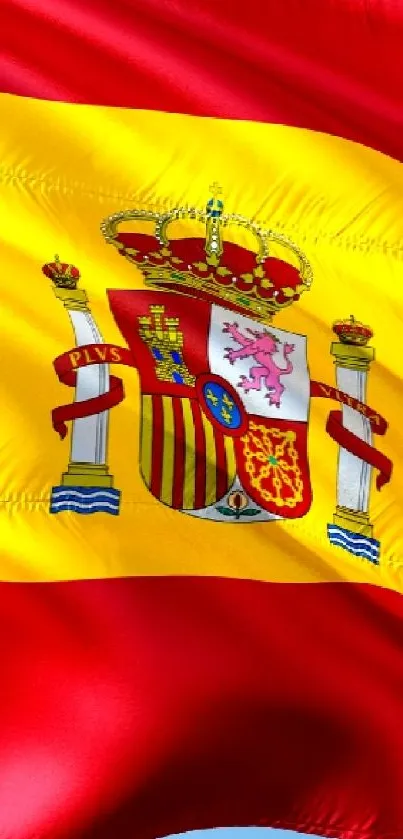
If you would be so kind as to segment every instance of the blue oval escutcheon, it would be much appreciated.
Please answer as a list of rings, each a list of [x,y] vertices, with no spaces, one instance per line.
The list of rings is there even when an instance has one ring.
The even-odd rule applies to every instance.
[[[199,379],[196,385],[202,409],[211,422],[225,434],[236,436],[245,432],[247,425],[245,412],[240,398],[231,385],[219,377],[212,374],[203,374]]]

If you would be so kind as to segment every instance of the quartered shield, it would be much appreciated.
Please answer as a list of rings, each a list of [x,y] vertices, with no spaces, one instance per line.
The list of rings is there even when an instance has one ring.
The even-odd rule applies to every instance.
[[[301,517],[308,511],[312,499],[307,452],[307,437],[310,389],[305,337],[262,324],[224,307],[166,292],[111,290],[108,294],[113,315],[131,351],[140,377],[141,401],[140,469],[148,489],[162,503],[192,515],[218,521],[248,522]]]

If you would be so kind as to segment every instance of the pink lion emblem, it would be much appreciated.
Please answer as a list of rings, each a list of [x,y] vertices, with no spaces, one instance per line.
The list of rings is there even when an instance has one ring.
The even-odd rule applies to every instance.
[[[252,358],[257,364],[249,369],[249,378],[243,374],[238,385],[246,393],[252,390],[261,391],[263,384],[268,392],[265,396],[269,399],[271,405],[280,406],[284,387],[279,378],[289,374],[293,371],[293,365],[288,356],[296,349],[294,344],[283,343],[283,354],[286,365],[283,369],[277,365],[273,358],[278,348],[279,340],[271,333],[266,330],[256,331],[246,328],[246,332],[253,337],[248,337],[239,330],[237,323],[224,323],[223,333],[228,333],[241,347],[237,349],[225,348],[226,355],[224,356],[232,365],[239,359]]]

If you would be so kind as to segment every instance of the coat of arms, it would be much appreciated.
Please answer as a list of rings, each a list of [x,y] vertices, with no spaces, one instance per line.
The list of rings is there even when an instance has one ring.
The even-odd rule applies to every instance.
[[[272,324],[275,313],[295,302],[311,287],[312,271],[304,253],[285,236],[237,215],[226,215],[216,185],[205,209],[181,208],[163,214],[133,210],[114,214],[101,224],[105,241],[142,270],[146,291],[115,290],[107,292],[111,311],[127,345],[122,347],[104,343],[90,311],[85,291],[78,287],[79,270],[56,259],[42,268],[69,313],[77,345],[55,360],[55,369],[62,382],[75,387],[75,402],[53,410],[53,425],[63,438],[67,432],[66,421],[72,422],[70,463],[59,485],[52,490],[51,512],[104,513],[119,514],[120,495],[108,470],[107,431],[110,410],[125,397],[121,379],[110,374],[111,363],[137,367],[140,376],[141,400],[140,470],[145,484],[158,501],[184,514],[226,524],[248,524],[303,517],[313,503],[308,458],[308,432],[310,397],[325,397],[341,402],[341,410],[330,411],[327,430],[339,444],[336,511],[327,533],[332,543],[376,564],[379,560],[379,543],[373,536],[369,515],[371,471],[376,468],[378,489],[391,477],[391,462],[372,445],[373,434],[385,434],[386,421],[365,404],[367,374],[375,351],[368,345],[373,331],[351,317],[333,325],[337,339],[330,348],[336,362],[336,387],[310,380],[306,336],[278,329]],[[204,237],[169,239],[169,224],[177,220],[191,219],[204,225]],[[230,225],[244,228],[256,238],[255,252],[223,238]],[[154,234],[137,232],[142,222],[154,222]],[[136,232],[123,232],[121,223],[132,222]],[[273,243],[282,251],[282,257],[271,255]]]

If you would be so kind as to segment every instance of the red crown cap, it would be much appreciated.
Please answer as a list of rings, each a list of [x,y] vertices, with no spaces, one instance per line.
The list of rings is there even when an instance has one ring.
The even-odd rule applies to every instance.
[[[80,271],[74,266],[67,263],[62,263],[56,254],[54,262],[45,264],[42,268],[42,272],[48,277],[50,278],[55,285],[62,288],[75,289],[80,277]]]
[[[333,331],[339,338],[342,343],[351,344],[349,345],[365,346],[373,336],[373,332],[371,328],[362,324],[351,315],[349,319],[336,321],[333,326]]]
[[[114,245],[122,256],[138,266],[144,276],[146,285],[183,294],[233,308],[237,311],[264,321],[272,319],[273,313],[299,300],[301,293],[310,287],[312,276],[310,265],[299,248],[282,234],[264,228],[240,216],[223,214],[223,203],[216,198],[209,201],[204,211],[191,208],[181,208],[162,214],[138,210],[130,210],[115,214],[104,221],[101,228],[107,242]],[[205,223],[206,234],[204,238],[167,239],[167,226],[178,219],[191,219]],[[253,234],[257,243],[256,252],[224,239],[223,234],[228,225],[243,227]],[[138,232],[124,232],[118,229],[120,224],[128,222],[155,221],[155,235]],[[299,266],[270,254],[271,243],[276,243]]]

